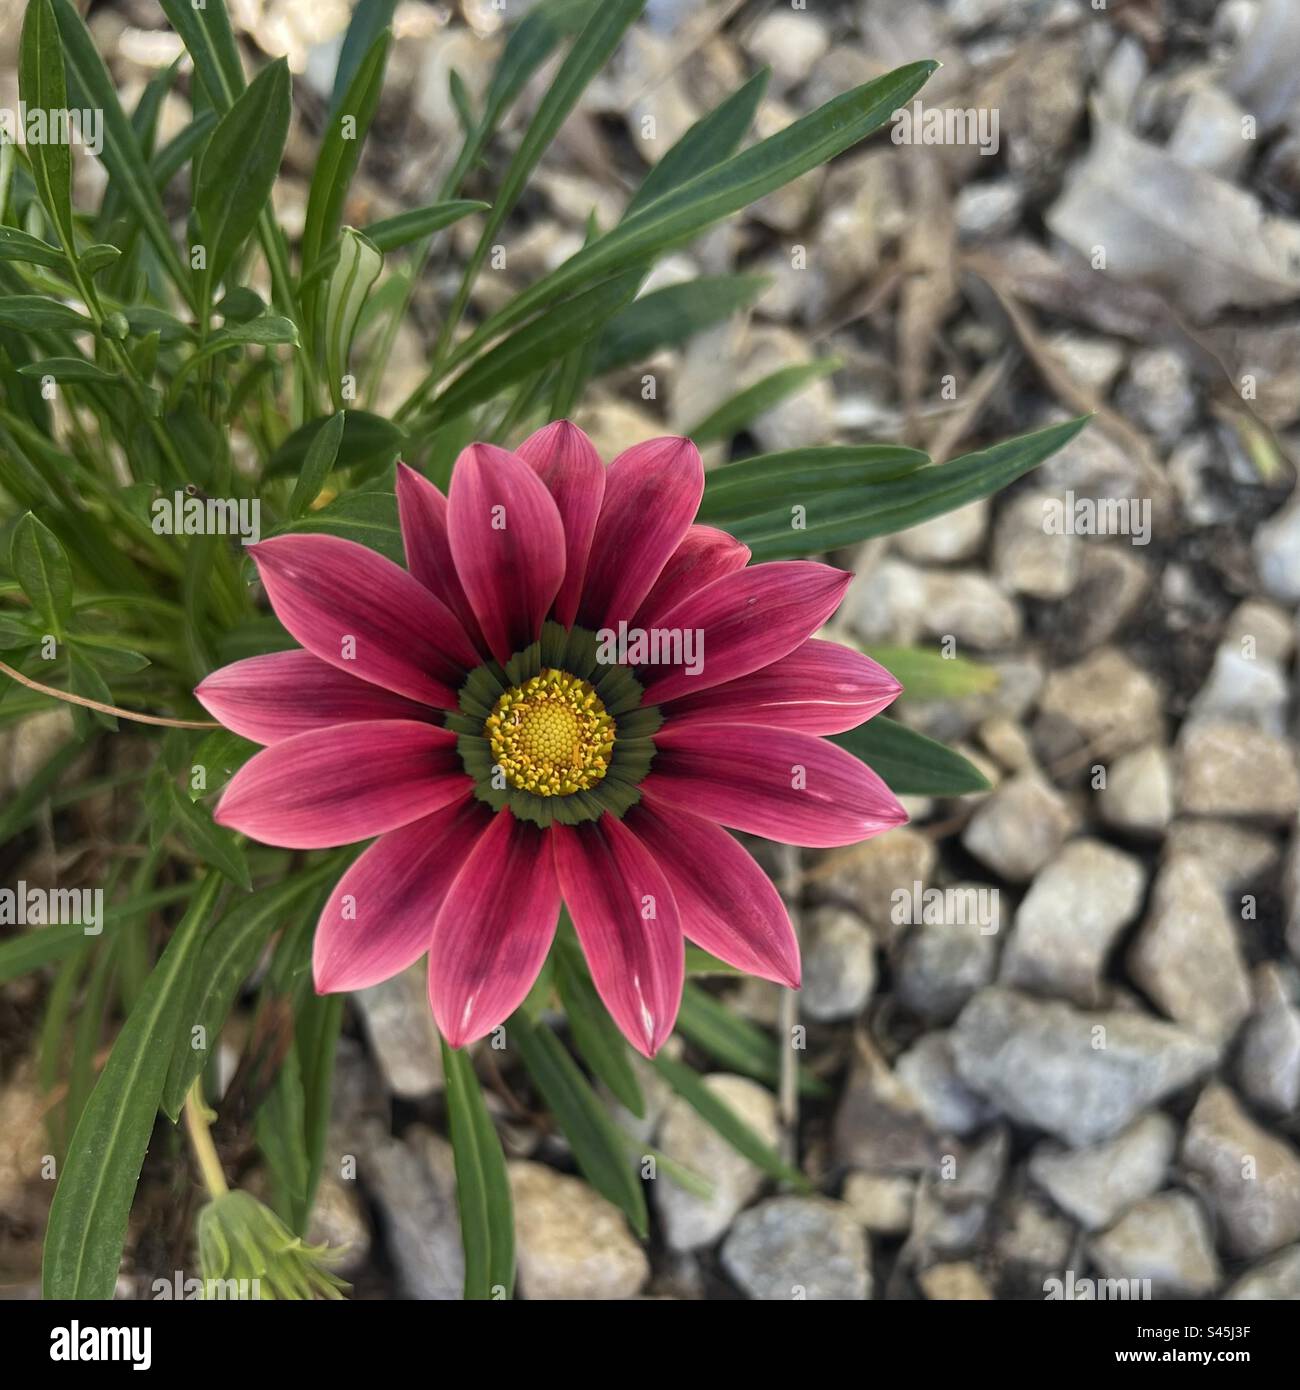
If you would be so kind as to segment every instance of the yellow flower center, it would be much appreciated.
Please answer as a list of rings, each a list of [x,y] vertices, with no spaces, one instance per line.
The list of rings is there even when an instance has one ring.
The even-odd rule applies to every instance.
[[[537,676],[501,695],[484,725],[495,762],[512,786],[543,796],[566,795],[595,786],[605,776],[616,735],[615,722],[589,683],[560,670],[544,668]]]

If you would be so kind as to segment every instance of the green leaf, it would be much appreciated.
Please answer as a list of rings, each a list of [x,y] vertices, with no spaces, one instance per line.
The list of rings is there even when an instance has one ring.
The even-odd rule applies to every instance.
[[[489,399],[593,336],[634,295],[642,274],[639,269],[605,282],[552,309],[545,317],[525,326],[476,361],[436,399],[427,420],[435,428]]]
[[[209,285],[219,282],[270,201],[287,135],[291,109],[291,85],[287,61],[282,58],[267,65],[238,97],[216,125],[199,164],[194,204],[206,253],[205,283]]]
[[[366,136],[378,105],[392,33],[385,28],[375,38],[350,80],[345,93],[332,109],[326,131],[319,150],[310,187],[301,246],[301,264],[304,275],[309,273],[338,227],[346,196],[360,158]],[[345,134],[344,121],[352,122],[351,132]]]
[[[326,861],[239,901],[209,934],[196,964],[183,1008],[179,1011],[167,1076],[161,1099],[162,1110],[174,1121],[178,1120],[189,1087],[211,1056],[242,984],[253,973],[273,933],[308,895],[337,871],[333,861]],[[206,1041],[205,1049],[191,1046],[196,1029]]]
[[[169,1049],[158,1040],[173,1037],[189,977],[220,887],[220,877],[210,873],[171,938],[116,1041],[74,1132],[51,1208],[45,1242],[43,1288],[46,1299],[111,1299],[116,1282],[133,1196],[153,1128],[170,1059]]]
[[[404,551],[398,519],[395,495],[391,492],[350,492],[343,494],[326,505],[299,518],[275,533],[322,533],[343,537],[378,551],[399,564],[404,563]]]
[[[644,1239],[648,1232],[648,1217],[641,1183],[627,1155],[624,1137],[578,1067],[551,1030],[544,1025],[533,1025],[521,1009],[507,1023],[507,1038],[519,1048],[526,1067],[569,1142],[577,1165],[594,1188],[624,1211],[634,1231]]]
[[[116,190],[133,213],[173,281],[188,298],[191,284],[173,243],[155,182],[131,123],[120,106],[115,85],[82,18],[70,0],[53,0],[53,11],[63,43],[76,104],[102,112],[103,144],[101,159]]]
[[[685,433],[698,444],[729,439],[760,415],[812,383],[838,370],[842,363],[841,358],[830,357],[780,368],[739,392]]]
[[[730,532],[751,547],[755,561],[791,558],[820,553],[866,539],[903,530],[1004,488],[1069,442],[1088,421],[1087,416],[1025,435],[943,464],[921,468],[901,478],[864,488],[840,489],[810,496],[804,504],[803,527],[795,530],[789,506],[724,524]]]
[[[679,345],[698,332],[749,305],[770,283],[770,277],[759,275],[726,275],[700,278],[645,294],[615,315],[601,336],[591,368],[598,375],[646,358],[660,349]]]
[[[61,250],[41,239],[19,229],[7,226],[0,226],[0,261],[14,261],[62,269],[66,268],[66,262]]]
[[[708,471],[698,519],[723,526],[729,521],[769,513],[781,503],[798,501],[806,503],[810,494],[848,490],[902,477],[931,462],[921,450],[895,445],[870,444],[800,448],[746,458]]]
[[[195,789],[193,772],[187,786],[188,797],[193,802],[214,794],[257,750],[257,745],[246,739],[225,729],[216,729],[206,736],[191,755],[191,768],[203,768],[205,785]]]
[[[21,375],[38,378],[48,376],[57,382],[91,383],[102,386],[120,387],[126,384],[124,378],[106,371],[87,359],[76,357],[57,357],[44,359],[27,364],[18,369]]]
[[[0,984],[6,983],[50,963],[60,960],[89,943],[93,938],[86,935],[82,923],[59,923],[23,931],[18,935],[0,943]]]
[[[623,35],[644,9],[646,0],[603,0],[590,11],[588,18],[543,97],[499,185],[480,245],[485,248],[516,204],[536,164],[551,144],[592,78],[604,67]],[[488,108],[491,113],[496,93],[490,90]]]
[[[404,212],[363,227],[361,231],[382,251],[386,253],[430,235],[474,213],[488,210],[491,204],[472,200],[451,200]]]
[[[296,482],[290,501],[289,512],[293,518],[304,514],[311,503],[319,494],[337,459],[345,425],[346,412],[340,411],[330,418],[312,440],[307,450],[302,469]]]
[[[233,833],[213,821],[209,812],[191,802],[169,778],[171,810],[181,834],[207,865],[216,868],[246,891],[251,891],[251,876],[246,857]]]
[[[304,1134],[307,1163],[307,1184],[300,1212],[299,1234],[306,1235],[322,1172],[330,1120],[334,1065],[343,1018],[345,998],[342,994],[320,996],[312,993],[299,1006],[295,1026],[295,1045],[299,1055],[304,1101]]]
[[[357,0],[340,51],[333,84],[330,107],[331,120],[341,111],[349,109],[345,95],[354,82],[355,74],[381,34],[391,26],[396,6],[396,0]]]
[[[712,995],[688,983],[684,988],[676,1026],[677,1031],[729,1070],[749,1076],[772,1087],[778,1086],[780,1081],[780,1046],[772,1037],[752,1022],[739,1016]],[[805,1069],[799,1069],[800,1091],[809,1096],[827,1095],[826,1085]]]
[[[84,650],[71,645],[68,651],[69,673],[69,687],[73,694],[105,704],[112,704],[112,694],[107,684]],[[116,718],[101,711],[72,706],[74,724],[81,738],[86,739],[93,724],[115,732],[118,727]]]
[[[508,1298],[514,1287],[515,1268],[512,1197],[501,1142],[491,1122],[472,1063],[466,1051],[450,1049],[444,1040],[441,1045],[447,1098],[450,1137],[454,1152],[457,1194],[465,1259],[464,1296],[466,1300],[490,1300],[500,1288]]]
[[[989,790],[989,782],[968,760],[942,744],[882,715],[878,715],[856,729],[832,736],[831,740],[870,766],[886,783],[896,795],[953,796]]]
[[[685,959],[686,974],[694,976],[708,976],[735,977],[744,973],[737,968],[720,960],[702,949],[688,942],[686,946]]]
[[[260,318],[266,311],[266,303],[258,294],[247,286],[235,285],[228,289],[216,306],[216,312],[220,314],[227,326],[247,323]],[[287,340],[295,341],[296,335]]]
[[[256,1140],[270,1174],[274,1209],[291,1229],[300,1230],[305,1222],[304,1209],[309,1178],[305,1139],[305,1104],[299,1052],[295,1044],[289,1048],[275,1074],[274,1082],[255,1114],[254,1125]]]
[[[50,0],[28,0],[19,43],[18,64],[19,93],[28,110],[40,110],[48,113],[66,111],[68,106],[63,50]],[[71,151],[68,143],[53,141],[27,145],[26,149],[38,195],[68,252],[74,247],[71,199]]]
[[[373,286],[382,270],[383,254],[362,234],[352,227],[345,227],[340,235],[337,261],[325,288],[323,312],[323,332],[327,378],[336,410],[343,408],[342,379],[348,368],[349,358],[361,313]]]
[[[644,1118],[645,1103],[628,1055],[627,1045],[600,998],[591,980],[576,942],[563,935],[557,938],[555,949],[555,981],[574,1042],[591,1069],[625,1108],[638,1118]]]
[[[965,658],[944,656],[941,652],[904,647],[873,646],[864,648],[867,655],[887,669],[903,685],[903,697],[910,701],[945,700],[961,698],[990,691],[998,686],[999,675],[996,669]]]
[[[804,1175],[789,1165],[748,1125],[707,1086],[699,1075],[688,1066],[660,1053],[651,1062],[676,1093],[684,1099],[728,1143],[739,1153],[766,1173],[805,1192],[812,1189]]]
[[[648,173],[626,208],[624,221],[660,197],[719,164],[734,153],[747,132],[768,85],[770,70],[764,67],[710,112],[695,122]]]
[[[44,330],[74,332],[93,332],[94,325],[91,320],[77,311],[57,300],[37,295],[16,294],[0,296],[0,326],[11,327],[26,333]]]
[[[35,610],[45,621],[54,635],[60,636],[71,614],[73,588],[71,568],[63,547],[52,531],[29,511],[19,521],[12,534],[9,566]]]
[[[403,431],[386,418],[361,410],[347,410],[335,466],[340,470],[389,464],[397,459],[407,438]],[[321,416],[302,425],[284,440],[276,450],[267,467],[268,477],[299,476],[305,466],[308,452],[313,441],[331,417]]]
[[[78,264],[83,273],[90,278],[114,264],[121,258],[121,252],[117,247],[106,244],[95,244],[85,248],[78,256]]]
[[[196,74],[213,107],[220,113],[228,111],[245,84],[237,46],[224,0],[206,0],[201,8],[194,5],[193,0],[160,0],[161,7],[173,29],[179,34],[193,61]]]
[[[461,361],[492,339],[573,290],[691,239],[699,232],[848,149],[880,127],[917,92],[938,65],[931,61],[914,62],[843,94],[777,133],[657,198],[524,291],[484,323],[452,356]]]

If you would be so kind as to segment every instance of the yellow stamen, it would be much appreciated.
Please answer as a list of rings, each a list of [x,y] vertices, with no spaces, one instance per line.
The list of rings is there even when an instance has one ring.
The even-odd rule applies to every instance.
[[[543,796],[566,795],[593,787],[605,776],[616,735],[616,724],[589,683],[562,671],[545,667],[537,676],[501,695],[484,725],[495,762],[512,786]]]

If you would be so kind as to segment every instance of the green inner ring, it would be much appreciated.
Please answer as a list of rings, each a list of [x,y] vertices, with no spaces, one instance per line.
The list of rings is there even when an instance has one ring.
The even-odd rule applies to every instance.
[[[597,637],[578,626],[570,630],[548,620],[539,639],[514,655],[504,666],[492,660],[470,672],[458,693],[459,710],[446,716],[446,726],[458,735],[458,750],[477,797],[498,811],[507,807],[519,818],[546,828],[553,824],[575,825],[596,820],[607,812],[621,819],[640,799],[640,784],[649,771],[656,752],[652,736],[663,724],[658,708],[642,705],[643,688],[628,668],[599,662]],[[544,667],[562,670],[591,684],[614,722],[616,733],[608,771],[592,788],[565,795],[544,797],[508,784],[496,768],[484,725],[501,695],[540,673]]]

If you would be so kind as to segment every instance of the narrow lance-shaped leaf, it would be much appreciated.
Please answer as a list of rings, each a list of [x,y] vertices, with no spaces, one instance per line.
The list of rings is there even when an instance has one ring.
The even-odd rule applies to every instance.
[[[345,412],[341,411],[328,419],[310,443],[290,500],[289,512],[292,517],[300,517],[318,495],[337,458],[345,427]]]
[[[829,357],[805,363],[793,364],[773,372],[736,394],[686,432],[688,437],[699,443],[729,439],[757,417],[807,386],[837,370],[841,364],[840,358]]]
[[[61,301],[38,295],[15,294],[0,296],[0,326],[12,328],[24,333],[49,330],[78,333],[93,331],[94,325],[90,319]]]
[[[574,1041],[591,1070],[635,1117],[642,1118],[645,1112],[644,1098],[629,1058],[627,1045],[594,987],[577,944],[563,930],[555,948],[555,980]]]
[[[35,611],[56,636],[60,636],[71,615],[73,587],[70,563],[62,545],[50,529],[30,511],[20,519],[12,534],[10,553],[10,567]]]
[[[237,902],[208,937],[198,961],[180,1017],[161,1102],[162,1110],[176,1122],[190,1085],[209,1059],[241,985],[252,973],[274,931],[284,925],[286,917],[308,896],[337,871],[333,861],[327,861]],[[206,1046],[196,1048],[192,1044],[195,1037],[205,1041]]]
[[[955,751],[883,715],[877,715],[854,730],[832,736],[831,740],[870,766],[897,795],[938,796],[957,796],[989,789],[989,783],[974,765]]]
[[[219,891],[220,877],[210,873],[165,949],[117,1039],[74,1132],[50,1212],[44,1248],[43,1288],[46,1299],[111,1299],[115,1286],[133,1197],[158,1110],[171,1052],[158,1041],[173,1036],[189,978]]]
[[[763,515],[790,498],[804,499],[811,492],[844,491],[902,477],[931,462],[923,451],[899,445],[869,444],[816,446],[752,456],[708,471],[698,519],[722,525],[727,520]]]
[[[491,1123],[473,1065],[466,1051],[449,1049],[444,1040],[441,1045],[447,1095],[450,1138],[453,1146],[458,1202],[465,1259],[464,1297],[468,1300],[489,1300],[497,1296],[498,1290],[509,1296],[513,1289],[515,1268],[512,1200],[501,1142]]]
[[[621,1132],[577,1066],[551,1030],[543,1024],[533,1025],[522,1008],[512,1015],[506,1027],[510,1045],[518,1047],[528,1071],[570,1143],[577,1164],[594,1188],[622,1209],[635,1231],[644,1238],[649,1228],[643,1188],[629,1158]]]
[[[686,1100],[711,1127],[739,1153],[771,1176],[807,1192],[810,1185],[803,1175],[784,1161],[768,1144],[704,1083],[703,1079],[687,1065],[671,1058],[661,1052],[651,1062],[676,1093]]]
[[[18,71],[20,96],[28,111],[44,111],[47,122],[68,110],[63,49],[50,0],[28,0],[20,38]],[[75,252],[71,202],[71,151],[68,143],[57,139],[28,145],[27,151],[39,197],[68,253]]]
[[[995,689],[1000,681],[997,669],[966,658],[946,655],[939,651],[915,648],[873,645],[864,648],[866,654],[887,669],[903,685],[903,696],[908,702],[957,699]]]
[[[691,239],[700,231],[848,149],[876,130],[917,92],[937,66],[930,60],[905,66],[839,96],[782,131],[703,172],[650,203],[516,297],[484,323],[453,355],[452,361],[461,359],[578,286]]]
[[[215,128],[200,161],[194,205],[205,250],[204,301],[210,300],[210,287],[217,283],[252,230],[270,199],[287,136],[291,106],[290,80],[287,62],[282,59],[269,64],[240,95]]]
[[[9,260],[55,268],[64,268],[65,260],[61,250],[45,241],[19,229],[7,226],[0,226],[0,261]]]
[[[771,282],[764,275],[724,275],[701,277],[647,293],[618,313],[610,322],[601,337],[593,359],[592,372],[597,375],[634,362],[641,362],[657,350],[681,344],[698,332],[750,305]]]
[[[750,126],[768,85],[771,70],[764,67],[711,111],[694,123],[648,173],[626,208],[624,215],[625,220],[668,192],[727,159],[736,151]]]
[[[53,11],[62,38],[77,105],[102,112],[103,132],[102,160],[114,186],[134,214],[170,278],[188,299],[191,294],[191,285],[170,234],[157,189],[135,131],[120,104],[115,86],[80,15],[69,0],[53,0]]]
[[[392,33],[385,28],[374,41],[352,78],[342,99],[332,112],[319,151],[311,183],[302,239],[301,252],[303,274],[309,273],[338,226],[346,196],[379,101]]]
[[[331,94],[330,113],[331,119],[348,109],[345,99],[356,72],[372,49],[380,34],[391,26],[396,6],[396,0],[357,0],[340,50]]]
[[[1036,431],[943,464],[921,468],[901,478],[869,486],[790,496],[787,503],[768,512],[723,523],[729,531],[752,548],[755,561],[791,558],[818,553],[880,535],[895,533],[995,492],[1019,478],[1070,441],[1086,423],[1086,417]],[[799,527],[792,526],[791,505],[802,505]]]
[[[470,264],[463,277],[457,301],[444,325],[444,334],[452,326],[468,296],[470,286],[499,228],[514,208],[536,164],[547,149],[595,74],[603,67],[626,31],[644,9],[646,0],[601,0],[578,36],[542,100],[503,177]]]
[[[160,0],[161,6],[171,26],[181,38],[194,63],[195,71],[212,105],[219,114],[225,113],[245,86],[237,45],[224,0],[205,0],[202,6],[195,5],[193,0]]]
[[[639,270],[608,280],[556,307],[544,320],[529,324],[484,355],[449,386],[433,404],[429,419],[436,426],[495,396],[540,367],[555,361],[571,348],[589,339],[633,296],[642,276]]]

